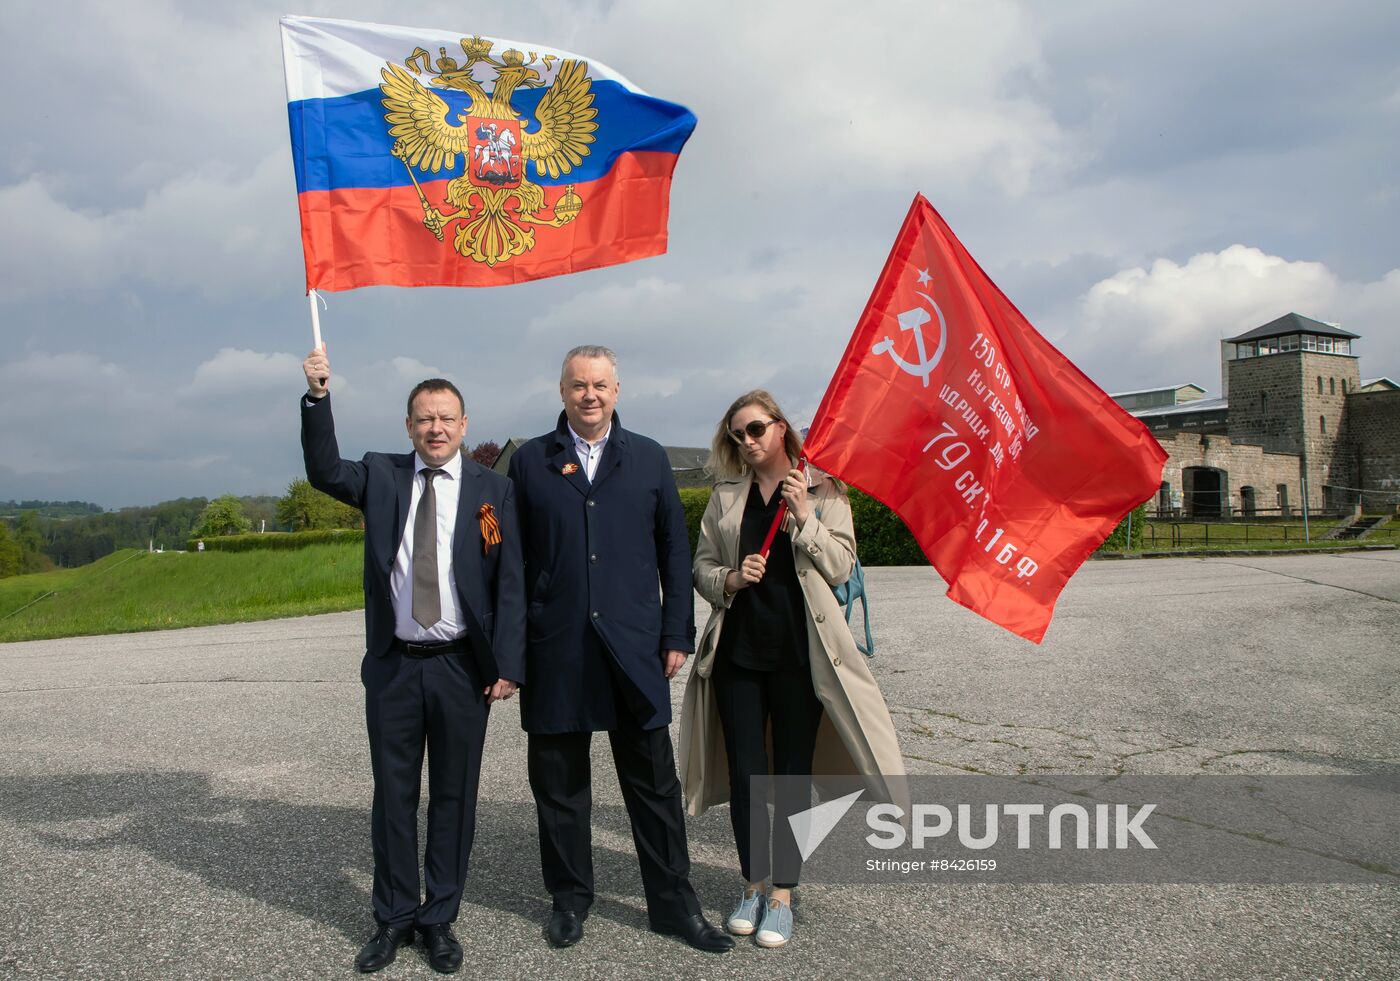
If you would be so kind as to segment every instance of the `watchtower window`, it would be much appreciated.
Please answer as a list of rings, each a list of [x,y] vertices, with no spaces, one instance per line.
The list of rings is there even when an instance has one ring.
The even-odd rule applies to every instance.
[[[1333,378],[1329,378],[1329,395],[1336,395],[1336,381],[1335,377],[1331,377]]]
[[[1323,382],[1321,376],[1317,376],[1316,379],[1317,388],[1317,392],[1319,395],[1323,394]]]
[[[1327,432],[1326,419],[1325,415],[1319,416],[1320,424],[1320,431],[1325,434]]]

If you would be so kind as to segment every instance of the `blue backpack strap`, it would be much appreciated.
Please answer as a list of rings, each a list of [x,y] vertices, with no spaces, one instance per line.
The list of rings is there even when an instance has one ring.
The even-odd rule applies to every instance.
[[[856,647],[868,658],[873,658],[875,650],[863,569],[857,560],[848,583],[848,599],[846,605],[846,622],[850,624],[855,602],[858,598],[862,608],[865,642],[863,646],[856,638]]]
[[[858,638],[855,642],[858,650],[868,658],[873,658],[875,651],[863,568],[857,558],[851,573],[846,583],[831,587],[838,604],[844,608],[846,623],[850,626],[856,599],[860,601],[862,608],[865,643],[861,644]],[[815,515],[820,521],[821,513],[820,508],[815,508]]]

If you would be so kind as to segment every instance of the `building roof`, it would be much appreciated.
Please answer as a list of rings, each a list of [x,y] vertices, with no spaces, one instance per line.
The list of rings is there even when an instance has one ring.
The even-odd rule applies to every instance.
[[[510,457],[532,437],[510,437],[502,446],[501,451],[493,465],[493,471],[503,474],[507,473]]]
[[[1227,338],[1227,342],[1236,343],[1292,334],[1304,333],[1341,338],[1356,339],[1360,336],[1343,330],[1339,327],[1302,316],[1296,313],[1289,313],[1282,317],[1235,337]]]
[[[1179,391],[1186,388],[1194,389],[1204,395],[1206,390],[1200,386],[1190,383],[1181,383],[1181,384],[1161,386],[1145,389],[1112,393],[1109,393],[1109,397],[1114,399],[1139,395],[1161,392]]]
[[[1383,376],[1375,378],[1361,380],[1359,388],[1360,391],[1371,391],[1394,390],[1400,389],[1400,384],[1387,377]]]
[[[1201,399],[1170,406],[1155,407],[1131,410],[1129,414],[1137,418],[1204,413],[1228,409],[1228,397],[1209,399]]]

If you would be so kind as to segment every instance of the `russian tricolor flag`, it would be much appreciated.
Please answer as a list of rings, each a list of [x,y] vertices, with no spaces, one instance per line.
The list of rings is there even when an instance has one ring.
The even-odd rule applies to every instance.
[[[597,61],[539,45],[458,33],[304,17],[284,17],[281,22],[291,135],[308,289],[341,290],[370,285],[425,286],[492,286],[569,273],[661,254],[666,250],[671,174],[696,121],[687,108],[652,97]]]

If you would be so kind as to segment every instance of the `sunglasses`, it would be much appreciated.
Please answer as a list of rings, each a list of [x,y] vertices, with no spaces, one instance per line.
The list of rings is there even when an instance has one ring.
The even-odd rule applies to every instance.
[[[769,421],[753,420],[740,430],[729,430],[729,437],[737,444],[743,445],[745,434],[756,441],[762,439],[769,427],[781,420],[774,419]]]

